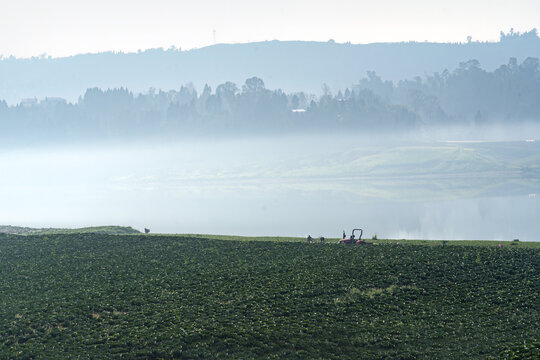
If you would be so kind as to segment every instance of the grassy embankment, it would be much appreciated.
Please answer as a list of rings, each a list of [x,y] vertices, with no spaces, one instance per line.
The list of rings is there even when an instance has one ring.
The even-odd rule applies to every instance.
[[[136,234],[140,234],[140,232],[132,227],[116,226],[98,226],[72,229],[66,228],[35,228],[5,225],[0,225],[0,233],[19,235],[41,235],[64,234],[88,234],[86,233],[95,234],[119,235]]]

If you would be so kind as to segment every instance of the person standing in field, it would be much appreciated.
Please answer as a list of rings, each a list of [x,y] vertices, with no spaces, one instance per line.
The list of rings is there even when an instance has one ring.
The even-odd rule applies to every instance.
[[[311,243],[312,242],[312,238],[311,235],[308,235],[307,240],[308,243]]]

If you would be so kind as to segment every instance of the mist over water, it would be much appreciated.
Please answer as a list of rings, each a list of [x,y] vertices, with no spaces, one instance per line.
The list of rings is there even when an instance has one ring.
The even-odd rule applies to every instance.
[[[0,154],[2,173],[0,180],[0,223],[36,227],[77,227],[99,225],[129,225],[139,229],[150,228],[152,232],[217,234],[339,237],[344,229],[348,234],[353,227],[363,227],[368,238],[375,234],[381,238],[540,240],[540,183],[537,170],[522,172],[538,164],[539,142],[525,141],[523,135],[536,133],[527,131],[511,135],[513,141],[450,143],[434,133],[415,139],[406,136],[384,137],[346,135],[204,140],[159,143],[155,142],[3,150]]]

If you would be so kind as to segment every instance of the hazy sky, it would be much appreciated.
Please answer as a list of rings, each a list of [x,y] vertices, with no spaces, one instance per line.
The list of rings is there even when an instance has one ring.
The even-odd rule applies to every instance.
[[[469,34],[475,40],[497,40],[500,30],[508,31],[512,27],[517,31],[526,31],[535,27],[540,28],[540,0],[417,0],[413,1],[393,0],[228,0],[129,0],[84,0],[0,0],[0,54],[27,57],[46,53],[53,56],[112,50],[132,51],[155,47],[168,48],[172,45],[186,49],[206,46],[215,43],[230,43],[269,40],[310,40],[325,41],[331,38],[338,42],[359,43],[418,40],[463,42]]]

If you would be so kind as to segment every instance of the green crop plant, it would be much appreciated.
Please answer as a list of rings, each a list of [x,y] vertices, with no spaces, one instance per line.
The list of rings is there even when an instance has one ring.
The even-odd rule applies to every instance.
[[[437,246],[387,243],[365,246],[314,245],[301,242],[219,240],[193,237],[132,235],[118,236],[91,234],[54,234],[45,236],[0,235],[0,359],[95,359],[100,358],[123,359],[267,359],[298,358],[343,359],[484,358],[514,355],[524,351],[535,355],[533,346],[540,339],[538,292],[540,285],[540,248],[482,246]]]

